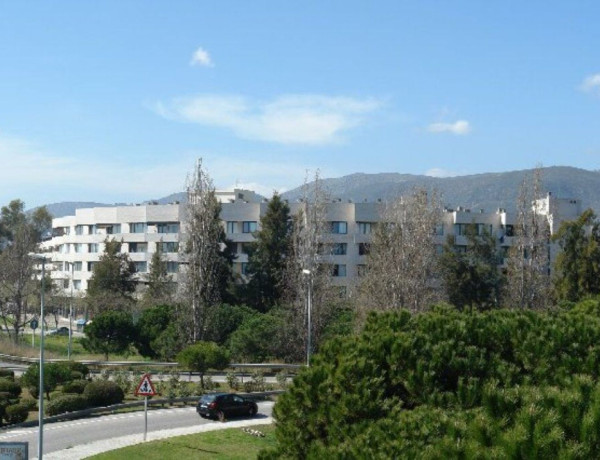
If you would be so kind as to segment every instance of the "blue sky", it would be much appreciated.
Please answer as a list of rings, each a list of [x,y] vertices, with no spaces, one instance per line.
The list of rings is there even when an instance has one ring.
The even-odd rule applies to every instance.
[[[18,197],[30,206],[59,201],[137,202],[182,190],[195,159],[201,156],[218,189],[241,185],[267,194],[301,185],[308,170],[320,169],[323,177],[337,177],[355,172],[393,172],[436,175],[460,175],[558,165],[600,169],[600,3],[595,1],[558,2],[404,1],[203,2],[199,1],[40,1],[22,2],[0,1],[0,205]]]

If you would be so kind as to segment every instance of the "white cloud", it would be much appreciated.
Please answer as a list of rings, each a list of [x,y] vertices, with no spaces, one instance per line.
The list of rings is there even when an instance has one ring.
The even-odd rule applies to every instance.
[[[208,67],[214,67],[214,64],[209,54],[206,50],[201,47],[199,47],[194,53],[189,64],[193,66],[198,65]]]
[[[451,133],[455,135],[464,135],[469,134],[471,130],[470,123],[465,120],[459,120],[453,123],[442,123],[444,122],[430,124],[427,128],[429,132],[436,133],[442,133],[447,132]]]
[[[580,87],[580,89],[586,92],[592,93],[600,95],[600,73],[586,77]]]
[[[458,173],[440,168],[431,168],[424,173],[425,176],[440,178],[450,177],[454,177],[459,175]]]
[[[193,97],[176,99],[166,105],[159,103],[156,108],[157,113],[166,118],[229,129],[240,138],[287,144],[319,145],[340,142],[342,133],[362,123],[364,115],[381,107],[381,102],[374,99],[358,99],[346,97],[334,97],[318,95],[291,95],[281,96],[271,101],[264,102],[252,101],[240,96],[200,95]]]

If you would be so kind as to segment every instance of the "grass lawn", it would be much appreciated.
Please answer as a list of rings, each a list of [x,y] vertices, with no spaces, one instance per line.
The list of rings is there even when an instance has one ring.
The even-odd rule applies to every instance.
[[[142,460],[194,459],[198,458],[207,459],[255,459],[261,449],[275,446],[274,428],[273,424],[250,427],[266,434],[264,438],[256,437],[246,433],[240,428],[235,428],[170,438],[165,440],[149,442],[115,450],[88,458],[96,460],[120,460],[125,458],[129,460],[144,459]]]

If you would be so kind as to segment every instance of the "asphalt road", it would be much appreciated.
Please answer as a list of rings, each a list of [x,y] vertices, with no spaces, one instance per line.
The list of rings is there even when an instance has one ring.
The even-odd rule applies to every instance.
[[[144,411],[111,415],[65,422],[59,422],[44,425],[44,453],[49,453],[96,441],[111,439],[123,436],[138,434],[143,438],[144,422]],[[153,409],[148,411],[148,433],[169,429],[189,426],[193,424],[222,424],[217,421],[206,420],[198,416],[194,407],[184,407],[186,408]],[[19,428],[0,433],[0,442],[28,442],[30,458],[36,456],[37,450],[38,427],[31,428]],[[254,418],[261,419],[271,416],[273,402],[258,402],[259,412]]]

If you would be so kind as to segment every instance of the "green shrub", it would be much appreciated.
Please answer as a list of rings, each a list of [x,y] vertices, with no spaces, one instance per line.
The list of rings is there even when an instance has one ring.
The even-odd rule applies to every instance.
[[[234,371],[228,371],[226,375],[226,380],[230,389],[235,390],[237,391],[240,387],[240,380],[237,376]]]
[[[0,368],[0,378],[4,378],[12,380],[14,380],[14,371],[2,368]]]
[[[89,383],[85,388],[83,395],[88,399],[90,407],[107,406],[121,403],[124,398],[124,392],[117,384],[111,381],[102,380],[98,380]]]
[[[29,411],[39,410],[38,409],[38,402],[36,399],[30,398],[22,398],[20,401],[21,404],[27,407]]]
[[[1,391],[0,394],[0,402],[4,401],[8,401],[15,398],[10,392],[6,391]]]
[[[88,407],[88,399],[84,395],[78,394],[63,394],[48,402],[46,406],[46,414],[50,416],[62,414],[68,412],[72,412],[85,409]]]
[[[19,403],[17,404],[7,406],[5,410],[5,414],[4,418],[8,424],[16,424],[24,422],[27,418],[29,413],[28,407]]]
[[[11,394],[14,398],[18,398],[21,393],[22,389],[20,384],[6,378],[0,378],[0,392],[7,392]]]
[[[30,394],[34,399],[38,399],[39,398],[39,394],[38,387],[36,386],[31,386],[27,388]]]
[[[86,380],[74,380],[63,385],[62,390],[63,393],[74,394],[81,394],[84,392],[85,388],[90,382]]]
[[[89,367],[82,363],[75,361],[66,361],[60,364],[65,364],[72,374],[73,379],[78,378],[80,379],[89,377],[90,372]]]

